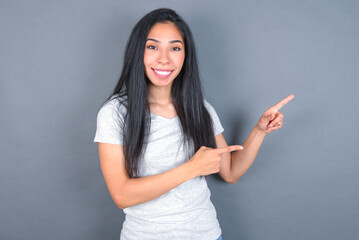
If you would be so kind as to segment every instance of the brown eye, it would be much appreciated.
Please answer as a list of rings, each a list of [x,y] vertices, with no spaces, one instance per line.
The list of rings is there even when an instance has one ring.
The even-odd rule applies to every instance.
[[[156,50],[158,48],[154,47],[156,46],[150,45],[146,47],[149,49]]]
[[[180,51],[182,49],[178,47],[173,47],[172,50],[176,51]]]

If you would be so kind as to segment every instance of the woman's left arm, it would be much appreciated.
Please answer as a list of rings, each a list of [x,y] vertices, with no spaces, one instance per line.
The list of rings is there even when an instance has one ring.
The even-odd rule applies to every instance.
[[[281,108],[295,97],[291,95],[265,111],[254,128],[252,130],[250,134],[243,144],[243,150],[237,151],[232,153],[228,153],[222,154],[222,159],[219,173],[222,178],[227,182],[235,184],[242,175],[247,171],[254,161],[262,143],[266,135],[271,132],[281,128],[283,123],[283,114],[278,110]],[[218,134],[215,138],[218,149],[219,148],[228,146],[222,134]]]

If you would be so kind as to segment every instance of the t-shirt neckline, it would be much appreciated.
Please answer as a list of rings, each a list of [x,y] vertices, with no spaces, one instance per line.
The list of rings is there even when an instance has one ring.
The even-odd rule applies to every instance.
[[[155,118],[159,119],[163,119],[167,121],[169,121],[174,120],[178,118],[178,115],[176,115],[176,116],[172,118],[167,118],[159,115],[153,114],[155,113],[150,112],[150,115]]]

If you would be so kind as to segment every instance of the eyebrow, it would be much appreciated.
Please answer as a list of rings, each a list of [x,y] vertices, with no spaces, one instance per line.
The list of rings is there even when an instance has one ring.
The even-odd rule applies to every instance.
[[[149,38],[145,41],[153,41],[159,43],[161,43],[159,40],[151,38]],[[177,43],[177,42],[182,44],[183,45],[182,41],[178,40],[173,40],[168,42],[172,44],[173,43]]]

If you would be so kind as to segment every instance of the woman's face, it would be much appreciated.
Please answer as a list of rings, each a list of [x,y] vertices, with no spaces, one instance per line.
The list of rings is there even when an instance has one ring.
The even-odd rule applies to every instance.
[[[152,85],[162,87],[171,87],[176,76],[180,73],[185,57],[184,41],[177,27],[171,22],[166,23],[156,23],[150,30],[146,42],[144,53],[144,60],[145,72]]]

